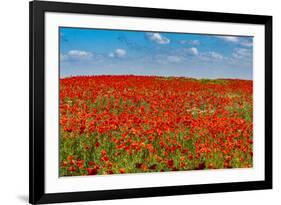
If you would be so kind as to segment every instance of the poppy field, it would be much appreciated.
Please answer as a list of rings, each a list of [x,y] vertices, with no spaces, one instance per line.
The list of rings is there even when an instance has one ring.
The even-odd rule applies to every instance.
[[[60,100],[59,104],[60,118],[60,132],[59,147],[60,159],[59,172],[60,176],[98,175],[155,172],[178,171],[233,168],[248,168],[253,166],[253,85],[251,80],[225,79],[196,79],[180,77],[139,76],[129,75],[103,75],[99,76],[82,76],[60,78]]]

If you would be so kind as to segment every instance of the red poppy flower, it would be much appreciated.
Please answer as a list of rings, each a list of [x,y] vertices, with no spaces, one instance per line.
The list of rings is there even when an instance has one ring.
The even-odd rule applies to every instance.
[[[70,166],[68,170],[72,172],[76,171],[76,168],[72,166],[71,167]]]
[[[98,172],[98,170],[94,168],[87,168],[88,175],[96,175]]]
[[[120,168],[119,171],[122,175],[123,174],[126,172],[124,168]]]
[[[167,161],[167,165],[169,168],[173,167],[174,163],[174,161],[172,159]]]

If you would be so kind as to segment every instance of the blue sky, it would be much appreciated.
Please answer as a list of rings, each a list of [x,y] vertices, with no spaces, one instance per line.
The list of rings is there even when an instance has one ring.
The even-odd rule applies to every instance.
[[[229,78],[252,79],[253,61],[253,38],[251,37],[191,34],[156,32],[134,31],[69,28],[62,27],[60,31],[60,76],[64,77],[80,75],[120,75],[124,74],[145,75],[172,76],[180,76],[198,78]]]

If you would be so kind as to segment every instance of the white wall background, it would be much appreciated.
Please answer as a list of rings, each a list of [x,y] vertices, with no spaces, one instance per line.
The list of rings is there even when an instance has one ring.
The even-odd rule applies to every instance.
[[[28,21],[28,0],[18,0],[10,1],[6,0],[1,2],[0,11],[0,24],[1,22],[0,40],[0,129],[0,204],[27,204],[28,198],[28,93],[28,48],[29,44]],[[223,204],[234,205],[241,204],[277,204],[281,199],[280,191],[281,185],[280,178],[281,174],[280,165],[280,150],[281,126],[280,122],[281,111],[280,107],[281,101],[280,83],[279,76],[281,77],[281,63],[280,59],[281,47],[281,13],[279,1],[275,0],[254,1],[238,0],[233,0],[229,1],[221,0],[155,0],[153,1],[137,0],[72,0],[72,2],[81,2],[102,4],[165,8],[224,12],[245,13],[273,15],[273,54],[273,60],[274,74],[273,78],[274,92],[274,166],[274,190],[209,194],[163,197],[119,200],[79,203],[80,204],[112,205],[149,204],[214,204],[218,205]]]

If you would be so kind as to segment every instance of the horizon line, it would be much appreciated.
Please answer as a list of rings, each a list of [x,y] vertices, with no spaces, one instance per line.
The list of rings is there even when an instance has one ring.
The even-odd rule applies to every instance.
[[[238,80],[253,81],[253,79],[234,78],[206,78],[202,77],[202,78],[182,76],[172,76],[154,75],[144,75],[126,74],[99,74],[97,75],[94,74],[90,75],[72,75],[63,77],[59,76],[59,79],[73,78],[78,77],[109,77],[113,76],[124,77],[130,77],[128,76],[135,77],[153,77],[174,78],[185,78],[189,79],[204,80]]]

